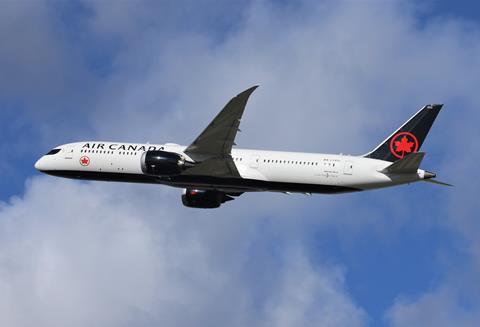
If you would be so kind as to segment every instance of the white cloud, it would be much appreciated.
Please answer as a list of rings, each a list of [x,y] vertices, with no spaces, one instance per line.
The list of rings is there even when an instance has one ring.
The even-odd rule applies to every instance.
[[[202,325],[279,325],[283,326],[310,325],[361,325],[365,318],[363,311],[354,305],[344,290],[344,273],[335,267],[311,265],[302,248],[287,243],[278,258],[273,258],[262,250],[266,243],[260,240],[252,250],[251,244],[256,238],[256,225],[260,223],[231,212],[220,211],[219,215],[209,215],[210,211],[178,210],[177,201],[172,201],[170,194],[154,187],[140,186],[125,187],[117,193],[111,184],[84,184],[46,178],[35,178],[28,184],[26,195],[1,206],[0,217],[0,324],[8,326],[85,326],[151,325],[156,324],[181,326]],[[256,261],[257,265],[251,269],[248,264]]]
[[[160,187],[76,183],[44,178],[31,180],[24,197],[0,205],[0,313],[0,325],[186,325],[363,325],[367,316],[349,297],[344,270],[335,265],[310,263],[310,255],[323,256],[322,250],[310,249],[300,240],[312,229],[330,225],[352,249],[358,234],[393,236],[401,224],[421,225],[403,213],[427,204],[433,213],[428,222],[436,225],[436,207],[450,211],[448,225],[467,245],[470,261],[463,265],[464,270],[476,272],[478,263],[476,183],[465,192],[463,186],[472,184],[469,173],[476,170],[476,147],[472,141],[479,137],[477,120],[480,49],[477,26],[453,19],[420,21],[411,5],[399,2],[378,3],[330,2],[321,5],[307,1],[280,9],[269,2],[255,2],[246,8],[239,25],[220,36],[189,28],[183,12],[160,11],[182,27],[158,24],[157,11],[129,5],[111,7],[108,2],[85,2],[94,12],[87,20],[87,32],[99,38],[121,40],[122,46],[113,58],[112,73],[99,81],[81,64],[74,77],[87,86],[88,105],[82,107],[83,119],[79,126],[89,131],[82,134],[109,140],[188,143],[233,95],[255,83],[263,86],[254,93],[243,120],[239,145],[313,151],[363,153],[426,102],[446,102],[446,106],[432,132],[434,140],[427,143],[431,158],[448,162],[440,171],[462,171],[462,185],[450,195],[438,195],[439,203],[416,201],[413,207],[403,208],[394,202],[413,199],[399,192],[394,200],[372,193],[371,202],[388,204],[394,213],[356,202],[353,197],[284,200],[283,195],[246,195],[214,212],[182,209],[177,192]],[[1,34],[16,50],[33,38],[42,41],[25,57],[18,51],[0,53],[0,67],[15,77],[6,89],[9,95],[38,88],[41,99],[64,98],[61,93],[67,68],[82,63],[81,56],[73,56],[61,35],[52,32],[45,7],[23,7],[28,15],[9,11],[15,19],[0,19]],[[467,293],[474,309],[479,305],[476,297],[452,281],[456,271],[446,267],[446,278],[417,298],[400,296],[389,312],[387,322],[400,325],[430,324],[427,308],[442,310],[445,321],[476,322],[478,317],[458,304]],[[74,123],[52,130],[50,121],[42,121],[45,140],[64,138]],[[27,26],[26,35],[20,33],[19,44],[9,37],[12,26]],[[479,284],[475,274],[467,274],[465,284]],[[275,216],[275,223],[261,229],[266,216]],[[431,198],[442,190],[428,189],[423,196]],[[200,17],[193,26],[202,26],[210,15]],[[59,72],[44,83],[43,75]],[[282,251],[270,253],[271,242]],[[296,217],[300,207],[306,217]],[[453,108],[453,103],[463,103],[462,108]],[[18,24],[21,17],[25,20],[32,24]],[[355,211],[340,210],[351,205]]]
[[[262,85],[252,96],[242,123],[243,133],[238,136],[239,145],[253,147],[266,147],[359,154],[367,151],[425,103],[450,101],[459,97],[477,100],[472,88],[478,78],[471,69],[478,61],[475,32],[465,31],[463,25],[455,21],[432,22],[420,28],[406,5],[395,4],[370,5],[350,3],[322,5],[308,4],[283,11],[264,2],[256,2],[248,10],[244,24],[219,43],[213,37],[192,31],[178,34],[175,38],[167,39],[149,33],[143,43],[133,42],[119,58],[117,64],[124,69],[110,80],[103,94],[104,100],[96,108],[101,120],[96,115],[93,123],[102,138],[129,138],[154,140],[176,140],[187,144],[233,95],[254,84]],[[114,120],[108,124],[103,123],[107,120]]]
[[[344,274],[339,268],[329,269],[313,270],[301,253],[294,253],[288,263],[290,267],[281,285],[273,291],[271,298],[267,300],[265,326],[360,326],[366,323],[366,315],[362,310],[355,308],[342,291],[344,283]]]
[[[437,290],[425,294],[414,300],[410,300],[402,298],[396,300],[394,305],[389,311],[386,316],[391,326],[409,326],[413,327],[420,326],[463,326],[467,327],[472,326],[477,326],[480,319],[480,313],[474,308],[472,308],[468,302],[462,304],[463,300],[455,292],[448,288],[442,287]]]
[[[149,139],[175,139],[187,144],[193,137],[190,132],[201,129],[232,95],[253,84],[263,85],[252,97],[243,121],[238,143],[243,146],[270,147],[315,151],[360,153],[367,150],[425,103],[442,102],[447,104],[432,132],[436,142],[430,140],[426,145],[439,166],[443,157],[452,159],[447,153],[455,152],[457,161],[475,170],[471,156],[476,150],[465,151],[459,144],[478,137],[477,114],[475,108],[480,102],[475,86],[480,82],[476,67],[480,67],[479,27],[457,19],[444,18],[419,21],[416,8],[407,3],[395,2],[370,5],[349,2],[318,4],[308,3],[283,10],[264,2],[256,2],[250,7],[244,24],[221,43],[216,43],[207,36],[197,33],[185,33],[172,40],[157,42],[153,35],[145,47],[159,55],[153,56],[140,80],[128,74],[119,76],[114,81],[127,91],[112,104],[122,112],[115,123],[108,127],[98,124],[97,129],[104,138],[114,135],[128,135],[133,138],[147,135]],[[386,236],[394,234],[399,224],[416,223],[395,201],[378,195],[378,199],[395,207],[396,214],[389,214],[389,223],[369,218],[370,208],[352,218],[352,223],[342,220],[345,242],[354,247],[353,235],[371,230]],[[472,219],[478,215],[479,207],[475,205],[463,216],[451,210],[451,226],[475,249],[478,226]],[[409,302],[411,310],[421,313],[423,307],[431,302],[442,309],[442,286],[437,286],[423,297]],[[444,306],[448,318],[475,322],[477,317],[466,310],[456,309],[465,290]],[[421,324],[428,317],[411,314],[398,301],[391,310],[391,323],[406,321]],[[134,62],[144,52],[135,50],[125,52],[120,62]],[[453,176],[451,159],[448,164],[440,168],[442,173]],[[463,207],[466,200],[463,194],[453,203],[452,208]],[[440,223],[435,215],[423,218],[431,225]],[[452,289],[451,276],[438,283]],[[337,204],[322,205],[321,210],[337,210]],[[137,130],[128,129],[132,122],[145,128]],[[474,264],[467,263],[463,267],[468,270],[476,269]],[[469,276],[468,284],[479,282],[475,276]],[[432,144],[443,144],[442,151],[435,150]],[[451,120],[460,120],[459,126],[448,125]],[[472,305],[475,309],[480,303],[476,298]],[[106,104],[113,97],[106,92]],[[455,103],[466,104],[461,108],[454,108]],[[447,276],[456,273],[446,267]],[[164,106],[159,114],[160,98]],[[443,192],[430,188],[427,192]]]

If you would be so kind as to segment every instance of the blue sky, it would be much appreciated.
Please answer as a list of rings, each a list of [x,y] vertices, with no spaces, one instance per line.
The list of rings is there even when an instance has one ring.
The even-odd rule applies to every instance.
[[[42,1],[0,4],[0,120],[1,152],[9,155],[0,164],[0,313],[0,324],[12,326],[35,325],[199,325],[451,326],[477,326],[480,322],[479,274],[480,262],[478,182],[474,175],[479,157],[475,140],[479,137],[480,27],[476,2],[429,1],[421,5],[408,1],[183,1],[100,2],[87,0],[66,2]],[[424,183],[357,194],[306,197],[277,194],[247,194],[215,211],[190,210],[181,206],[179,190],[155,186],[69,181],[41,175],[33,170],[33,161],[55,145],[85,139],[190,143],[231,96],[256,83],[261,85],[250,100],[237,141],[240,147],[357,154],[365,153],[424,104],[438,102],[446,104],[423,146],[427,154],[423,165],[456,187],[448,189]]]

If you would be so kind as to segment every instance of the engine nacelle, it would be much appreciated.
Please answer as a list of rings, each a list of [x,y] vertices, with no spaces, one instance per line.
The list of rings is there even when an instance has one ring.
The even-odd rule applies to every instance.
[[[234,199],[223,192],[219,191],[211,190],[185,189],[182,195],[182,202],[184,206],[196,208],[218,208],[223,203],[227,201],[233,200]]]
[[[164,151],[156,150],[154,151],[147,151],[142,154],[141,159],[141,169],[144,174],[158,176],[166,176],[177,175],[186,169],[185,160],[182,156],[176,153]]]

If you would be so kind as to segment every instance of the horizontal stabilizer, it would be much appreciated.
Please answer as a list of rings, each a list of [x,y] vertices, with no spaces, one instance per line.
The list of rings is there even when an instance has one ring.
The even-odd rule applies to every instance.
[[[407,155],[403,158],[393,163],[381,171],[382,173],[389,174],[401,174],[416,173],[424,157],[425,153],[423,152],[414,152],[416,153],[411,153]]]
[[[439,185],[444,186],[445,186],[454,187],[452,186],[454,185],[443,182],[432,179],[427,179],[423,180],[423,181]]]

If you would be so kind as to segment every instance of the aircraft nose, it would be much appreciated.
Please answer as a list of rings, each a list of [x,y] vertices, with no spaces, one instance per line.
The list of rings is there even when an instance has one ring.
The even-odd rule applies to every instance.
[[[42,171],[46,170],[45,167],[44,157],[40,157],[42,158],[38,159],[34,165],[35,169],[39,170],[37,171]]]

